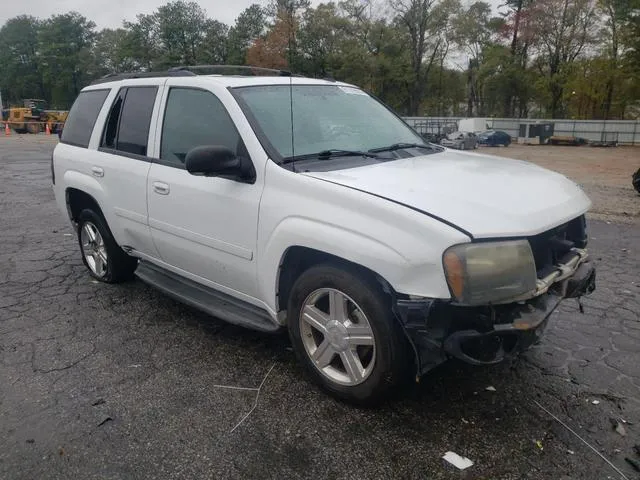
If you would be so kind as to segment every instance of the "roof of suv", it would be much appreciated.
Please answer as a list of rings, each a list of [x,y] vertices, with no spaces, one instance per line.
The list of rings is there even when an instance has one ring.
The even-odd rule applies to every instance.
[[[289,85],[290,83],[294,85],[335,85],[359,88],[347,83],[336,81],[300,77],[264,76],[238,76],[204,75],[206,76],[184,77],[180,77],[180,83],[187,85],[196,85],[205,82],[215,83],[224,87],[229,87],[233,88],[238,87],[270,85]],[[158,85],[158,79],[168,79],[174,77],[154,77],[150,78],[138,78],[106,82],[88,86],[83,89],[83,91],[109,88],[125,85],[140,85],[151,84]]]
[[[317,79],[293,75],[283,72],[278,75],[277,70],[259,69],[274,72],[267,75],[240,75],[216,74],[196,75],[189,71],[179,71],[171,70],[166,73],[140,73],[124,74],[109,76],[95,81],[83,90],[101,89],[124,85],[137,85],[152,84],[157,85],[170,78],[180,78],[180,83],[187,85],[194,85],[212,82],[225,87],[239,87],[265,85],[328,85],[353,86],[349,84],[328,79]]]

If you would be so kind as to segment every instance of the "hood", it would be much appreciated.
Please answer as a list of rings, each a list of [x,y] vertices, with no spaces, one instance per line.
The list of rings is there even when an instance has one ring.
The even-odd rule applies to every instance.
[[[305,175],[362,191],[414,208],[455,226],[475,238],[509,237],[534,235],[562,224],[586,212],[591,206],[590,200],[577,185],[562,175],[527,162],[486,155],[445,150],[439,153],[391,161],[378,164],[328,172],[306,172]]]

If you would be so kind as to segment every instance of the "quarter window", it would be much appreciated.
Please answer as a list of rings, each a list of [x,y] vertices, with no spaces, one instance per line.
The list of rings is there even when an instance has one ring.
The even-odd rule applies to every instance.
[[[106,89],[104,90],[92,90],[81,92],[74,103],[66,120],[61,137],[61,142],[81,147],[87,148],[88,146],[95,123],[110,90]]]

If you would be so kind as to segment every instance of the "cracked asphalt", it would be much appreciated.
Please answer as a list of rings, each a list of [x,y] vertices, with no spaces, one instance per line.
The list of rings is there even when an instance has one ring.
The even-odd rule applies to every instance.
[[[640,225],[597,221],[590,222],[590,247],[598,266],[598,289],[584,301],[585,315],[579,314],[576,301],[568,301],[554,314],[541,344],[510,364],[480,369],[449,362],[377,409],[357,409],[335,401],[307,382],[283,335],[270,336],[230,326],[173,301],[139,281],[115,286],[94,282],[82,266],[75,234],[54,205],[49,166],[53,137],[0,137],[0,479],[248,478],[585,479],[625,478],[538,406],[535,401],[563,421],[631,480],[640,476],[624,458],[640,461],[632,446],[640,443]],[[449,450],[470,458],[475,464],[462,473],[440,458]]]

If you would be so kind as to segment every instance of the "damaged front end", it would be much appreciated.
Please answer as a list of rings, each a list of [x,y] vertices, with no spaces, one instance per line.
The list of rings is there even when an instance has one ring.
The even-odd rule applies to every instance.
[[[569,298],[579,299],[595,290],[595,268],[585,249],[571,248],[552,267],[540,271],[535,289],[524,296],[498,304],[466,306],[447,300],[420,298],[396,298],[395,311],[415,351],[418,377],[447,359],[452,357],[474,365],[490,365],[498,363],[525,350],[538,341],[546,326],[550,316],[562,300]]]

